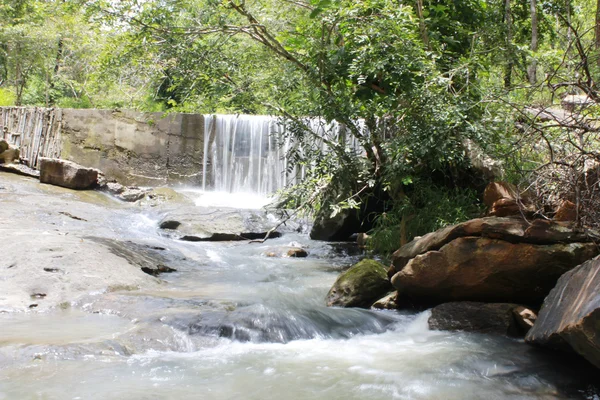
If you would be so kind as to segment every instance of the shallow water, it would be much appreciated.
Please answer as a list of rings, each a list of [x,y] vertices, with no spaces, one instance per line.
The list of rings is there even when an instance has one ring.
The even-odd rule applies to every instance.
[[[113,216],[86,234],[119,241],[130,241],[156,248],[151,252],[179,270],[162,276],[166,283],[151,291],[97,293],[84,297],[66,309],[46,313],[0,314],[0,399],[328,399],[548,399],[597,398],[591,386],[598,372],[557,356],[542,353],[516,339],[463,333],[433,332],[427,329],[428,312],[417,314],[324,307],[325,294],[340,272],[358,258],[338,253],[327,243],[310,241],[305,235],[291,234],[263,243],[187,243],[161,236],[156,227],[159,215],[147,210],[115,207]],[[306,259],[265,257],[270,248],[293,243],[306,247],[310,254]],[[69,221],[69,228],[77,232],[79,221]]]

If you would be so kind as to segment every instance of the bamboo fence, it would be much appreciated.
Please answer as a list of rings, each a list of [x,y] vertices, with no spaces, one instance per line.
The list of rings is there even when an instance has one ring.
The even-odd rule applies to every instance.
[[[0,107],[0,127],[2,137],[10,143],[20,148],[21,159],[24,159],[27,165],[32,168],[37,168],[40,157],[60,158],[62,146],[61,138],[62,120],[62,113],[60,109],[47,108],[7,107]]]

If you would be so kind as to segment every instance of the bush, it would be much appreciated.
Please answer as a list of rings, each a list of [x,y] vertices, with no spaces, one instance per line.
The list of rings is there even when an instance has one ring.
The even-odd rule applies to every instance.
[[[459,188],[449,189],[445,187],[440,187],[429,181],[422,181],[415,184],[411,193],[401,201],[396,202],[391,210],[378,216],[375,223],[375,228],[370,232],[369,247],[371,251],[385,255],[389,255],[400,247],[402,232],[402,219],[405,218],[405,236],[407,241],[430,232],[480,216],[483,208],[474,190]]]
[[[8,89],[0,88],[0,106],[14,106],[15,104],[16,97],[14,93]]]

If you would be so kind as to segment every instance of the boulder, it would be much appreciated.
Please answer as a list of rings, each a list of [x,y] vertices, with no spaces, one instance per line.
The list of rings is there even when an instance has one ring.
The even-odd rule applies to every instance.
[[[571,201],[565,200],[561,204],[556,211],[555,216],[554,214],[553,220],[558,221],[562,221],[571,222],[577,220],[577,208],[575,204]]]
[[[529,243],[514,243],[496,239],[469,236],[455,239],[438,250],[431,251],[417,256],[410,260],[402,270],[393,276],[392,283],[400,293],[424,304],[436,304],[453,301],[513,302],[536,305],[540,304],[562,274],[598,254],[598,247],[593,243],[559,243],[547,245],[541,245]]]
[[[378,300],[372,304],[372,308],[376,309],[380,309],[393,310],[399,308],[398,296],[398,292],[395,291]]]
[[[504,217],[525,214],[530,214],[535,210],[527,196],[521,196],[515,186],[506,182],[491,182],[486,188],[484,192],[484,203],[488,208],[490,216]]]
[[[296,258],[304,258],[308,256],[308,254],[306,250],[301,248],[295,247],[294,248],[290,248],[287,252],[287,256],[289,257]]]
[[[258,210],[247,210],[227,208],[219,208],[188,206],[183,206],[174,210],[168,211],[159,223],[159,228],[165,232],[181,240],[188,241],[229,241],[263,239],[276,224],[265,212]],[[280,237],[282,233],[277,231],[270,234],[270,238]]]
[[[344,209],[332,217],[326,212],[322,211],[317,214],[312,228],[310,232],[310,238],[314,240],[333,241],[344,241],[349,240],[350,236],[357,232],[360,228],[360,224],[357,215],[357,210],[351,209]]]
[[[536,322],[526,337],[526,342],[537,345],[541,345],[564,350],[575,351],[600,369],[600,259],[596,258],[585,263],[575,268],[561,276],[556,285],[545,300]]]
[[[516,304],[504,303],[458,302],[449,302],[437,306],[432,309],[428,322],[430,329],[434,330],[463,331],[485,333],[491,333],[512,336],[522,336],[525,334],[514,315],[515,309],[524,308]]]
[[[277,258],[282,257],[303,258],[308,256],[308,252],[304,249],[300,247],[292,246],[283,246],[279,247],[270,248],[262,254],[267,257],[273,257]]]
[[[0,152],[0,163],[8,164],[11,163],[15,160],[19,160],[20,156],[20,152],[18,148],[14,146],[9,144],[5,141],[3,142],[7,145],[0,145],[0,150],[5,147],[7,148],[1,151]]]
[[[529,222],[521,218],[486,217],[470,220],[466,222],[444,228],[415,239],[399,249],[392,255],[392,268],[390,268],[390,277],[402,270],[407,263],[416,256],[431,251],[436,251],[452,241],[461,237],[477,237],[497,239],[513,243],[526,243],[543,245],[561,243],[589,242],[600,237],[597,232],[578,230],[574,224],[560,223],[540,219]]]
[[[537,318],[537,313],[530,309],[522,306],[513,309],[513,315],[521,329],[526,334],[534,325]]]
[[[327,295],[326,300],[328,306],[351,307],[370,308],[373,303],[392,290],[392,288],[388,280],[385,266],[375,260],[365,259],[356,264],[339,276]]]
[[[97,185],[99,171],[95,169],[84,167],[73,162],[60,159],[44,158],[40,158],[40,182],[68,188],[79,190],[91,189]]]

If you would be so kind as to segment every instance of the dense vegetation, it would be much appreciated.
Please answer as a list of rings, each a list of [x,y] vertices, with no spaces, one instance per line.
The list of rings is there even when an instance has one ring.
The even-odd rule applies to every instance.
[[[544,121],[537,118],[544,107],[555,105],[567,94],[586,94],[594,101],[599,99],[595,82],[600,70],[597,4],[589,0],[524,1],[504,0],[411,0],[132,0],[120,1],[0,0],[0,105],[31,105],[67,107],[132,108],[149,111],[263,113],[278,115],[285,119],[298,145],[290,151],[296,163],[310,166],[306,182],[283,193],[285,205],[330,214],[346,209],[373,210],[377,250],[388,251],[403,241],[449,223],[460,221],[480,212],[478,197],[483,178],[472,170],[466,147],[475,146],[505,162],[506,178],[532,190],[541,215],[548,204],[578,193],[574,201],[591,209],[597,197],[595,189],[580,190],[590,161],[598,160],[594,104],[567,121],[553,115]],[[326,128],[332,120],[343,125],[360,150],[329,130],[323,148],[307,125],[306,117],[321,117]],[[581,221],[589,223],[594,214],[581,213]]]

